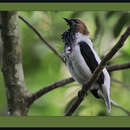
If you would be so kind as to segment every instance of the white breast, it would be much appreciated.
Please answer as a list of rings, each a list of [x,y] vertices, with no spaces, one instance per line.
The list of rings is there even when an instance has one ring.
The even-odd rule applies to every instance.
[[[73,78],[78,81],[81,85],[83,85],[90,79],[92,75],[91,71],[85,61],[80,51],[80,48],[78,44],[81,41],[85,41],[89,46],[94,54],[96,59],[99,64],[101,61],[97,54],[93,48],[91,40],[88,38],[89,37],[80,33],[77,33],[76,36],[76,42],[72,44],[72,49],[73,50],[69,51],[70,50],[68,47],[67,51],[68,50],[65,57],[66,57],[66,61],[67,61],[66,63]],[[108,111],[112,110],[111,109],[110,92],[110,78],[108,73],[106,69],[103,69],[104,79],[104,84],[102,84],[102,88],[101,86],[100,88],[98,83],[94,83],[91,88],[91,89],[95,89],[96,87],[96,89],[101,88],[104,99],[107,106]]]
[[[73,48],[73,50],[71,54],[69,56],[69,62],[67,64],[68,67],[70,72],[75,79],[76,80],[81,84],[82,84],[87,81],[88,81],[88,80],[91,76],[92,74],[90,70],[82,56],[80,52],[80,49],[78,45],[75,45]]]
[[[67,66],[74,79],[78,81],[79,83],[83,85],[83,84],[87,82],[92,75],[91,71],[87,65],[82,55],[81,54],[80,49],[78,43],[81,41],[85,41],[86,43],[87,44],[88,44],[93,52],[98,63],[102,62],[101,61],[97,54],[93,48],[92,43],[88,36],[84,35],[80,33],[76,33],[76,42],[74,44],[73,49],[71,53],[72,54],[69,54],[67,62]],[[107,71],[106,70],[105,68],[103,71],[105,76],[107,77],[104,77],[108,79],[109,77],[109,75]],[[105,80],[105,84],[107,84],[106,82]]]

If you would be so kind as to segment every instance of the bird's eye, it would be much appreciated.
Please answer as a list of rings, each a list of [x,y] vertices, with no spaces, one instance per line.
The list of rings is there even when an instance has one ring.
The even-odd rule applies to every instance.
[[[74,19],[73,22],[76,22],[74,23],[78,24],[78,21]]]

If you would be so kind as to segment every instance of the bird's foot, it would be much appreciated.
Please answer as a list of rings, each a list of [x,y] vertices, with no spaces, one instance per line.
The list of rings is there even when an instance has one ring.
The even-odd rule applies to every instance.
[[[78,93],[78,97],[80,98],[84,98],[84,96],[87,96],[86,87],[87,86],[83,86],[82,88]]]

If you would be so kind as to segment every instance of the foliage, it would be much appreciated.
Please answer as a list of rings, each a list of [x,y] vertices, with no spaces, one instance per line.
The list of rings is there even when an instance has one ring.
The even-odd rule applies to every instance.
[[[54,12],[46,11],[37,11],[23,12],[23,11],[18,13],[23,16],[29,20],[44,36],[53,46],[55,46],[60,53],[62,52],[64,44],[61,38],[61,35],[68,27],[64,21],[63,17],[72,18],[79,18],[86,23],[90,32],[90,37],[93,42],[95,49],[102,58],[110,49],[111,49],[127,26],[130,25],[130,12],[117,12],[113,11],[107,12],[102,11],[98,12],[93,12],[83,11],[79,12],[73,11],[52,11]],[[24,72],[25,76],[25,81],[27,85],[29,91],[33,93],[37,90],[54,82],[61,79],[66,78],[70,75],[67,69],[60,59],[52,52],[45,45],[28,26],[19,19],[19,25],[21,42]],[[67,108],[69,103],[73,100],[81,86],[79,86],[77,82],[62,87],[50,92],[39,99],[31,106],[29,113],[30,116],[34,115],[37,116],[62,116]],[[97,116],[108,115],[106,112],[106,107],[103,101],[95,98],[89,93],[87,97],[76,112],[75,115],[86,116]],[[122,85],[112,82],[111,85],[111,95],[112,99],[125,108],[130,111],[129,94],[130,96],[130,88],[127,88]],[[109,64],[113,64],[124,63],[129,61],[130,53],[130,37],[126,42],[124,47],[120,51],[110,62]],[[111,77],[121,81],[127,84],[130,84],[130,79],[129,81],[130,74],[130,70],[125,70],[121,71],[111,72]],[[4,82],[2,78],[0,78],[0,94],[2,98],[0,100],[0,111],[4,110],[6,105],[6,100],[4,86]],[[112,107],[112,111],[110,116],[127,116],[127,114],[116,108]],[[2,73],[0,73],[0,77],[2,77]]]

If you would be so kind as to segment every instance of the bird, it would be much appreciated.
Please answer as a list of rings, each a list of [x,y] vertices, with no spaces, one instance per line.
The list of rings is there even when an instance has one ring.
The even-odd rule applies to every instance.
[[[74,80],[76,80],[82,87],[86,87],[86,84],[91,77],[97,66],[100,64],[101,60],[96,52],[93,47],[93,44],[90,38],[89,39],[89,34],[88,27],[85,25],[86,24],[79,19],[75,18],[68,19],[70,18],[64,18],[64,19],[69,27],[69,29],[65,31],[65,32],[61,34],[61,39],[63,39],[64,44],[64,48],[62,54],[65,60],[65,63],[68,69]],[[107,108],[107,112],[111,112],[111,107],[110,88],[110,77],[108,72],[106,68],[104,68],[101,73],[98,79],[89,89],[92,94],[95,98],[99,99],[103,98]]]

